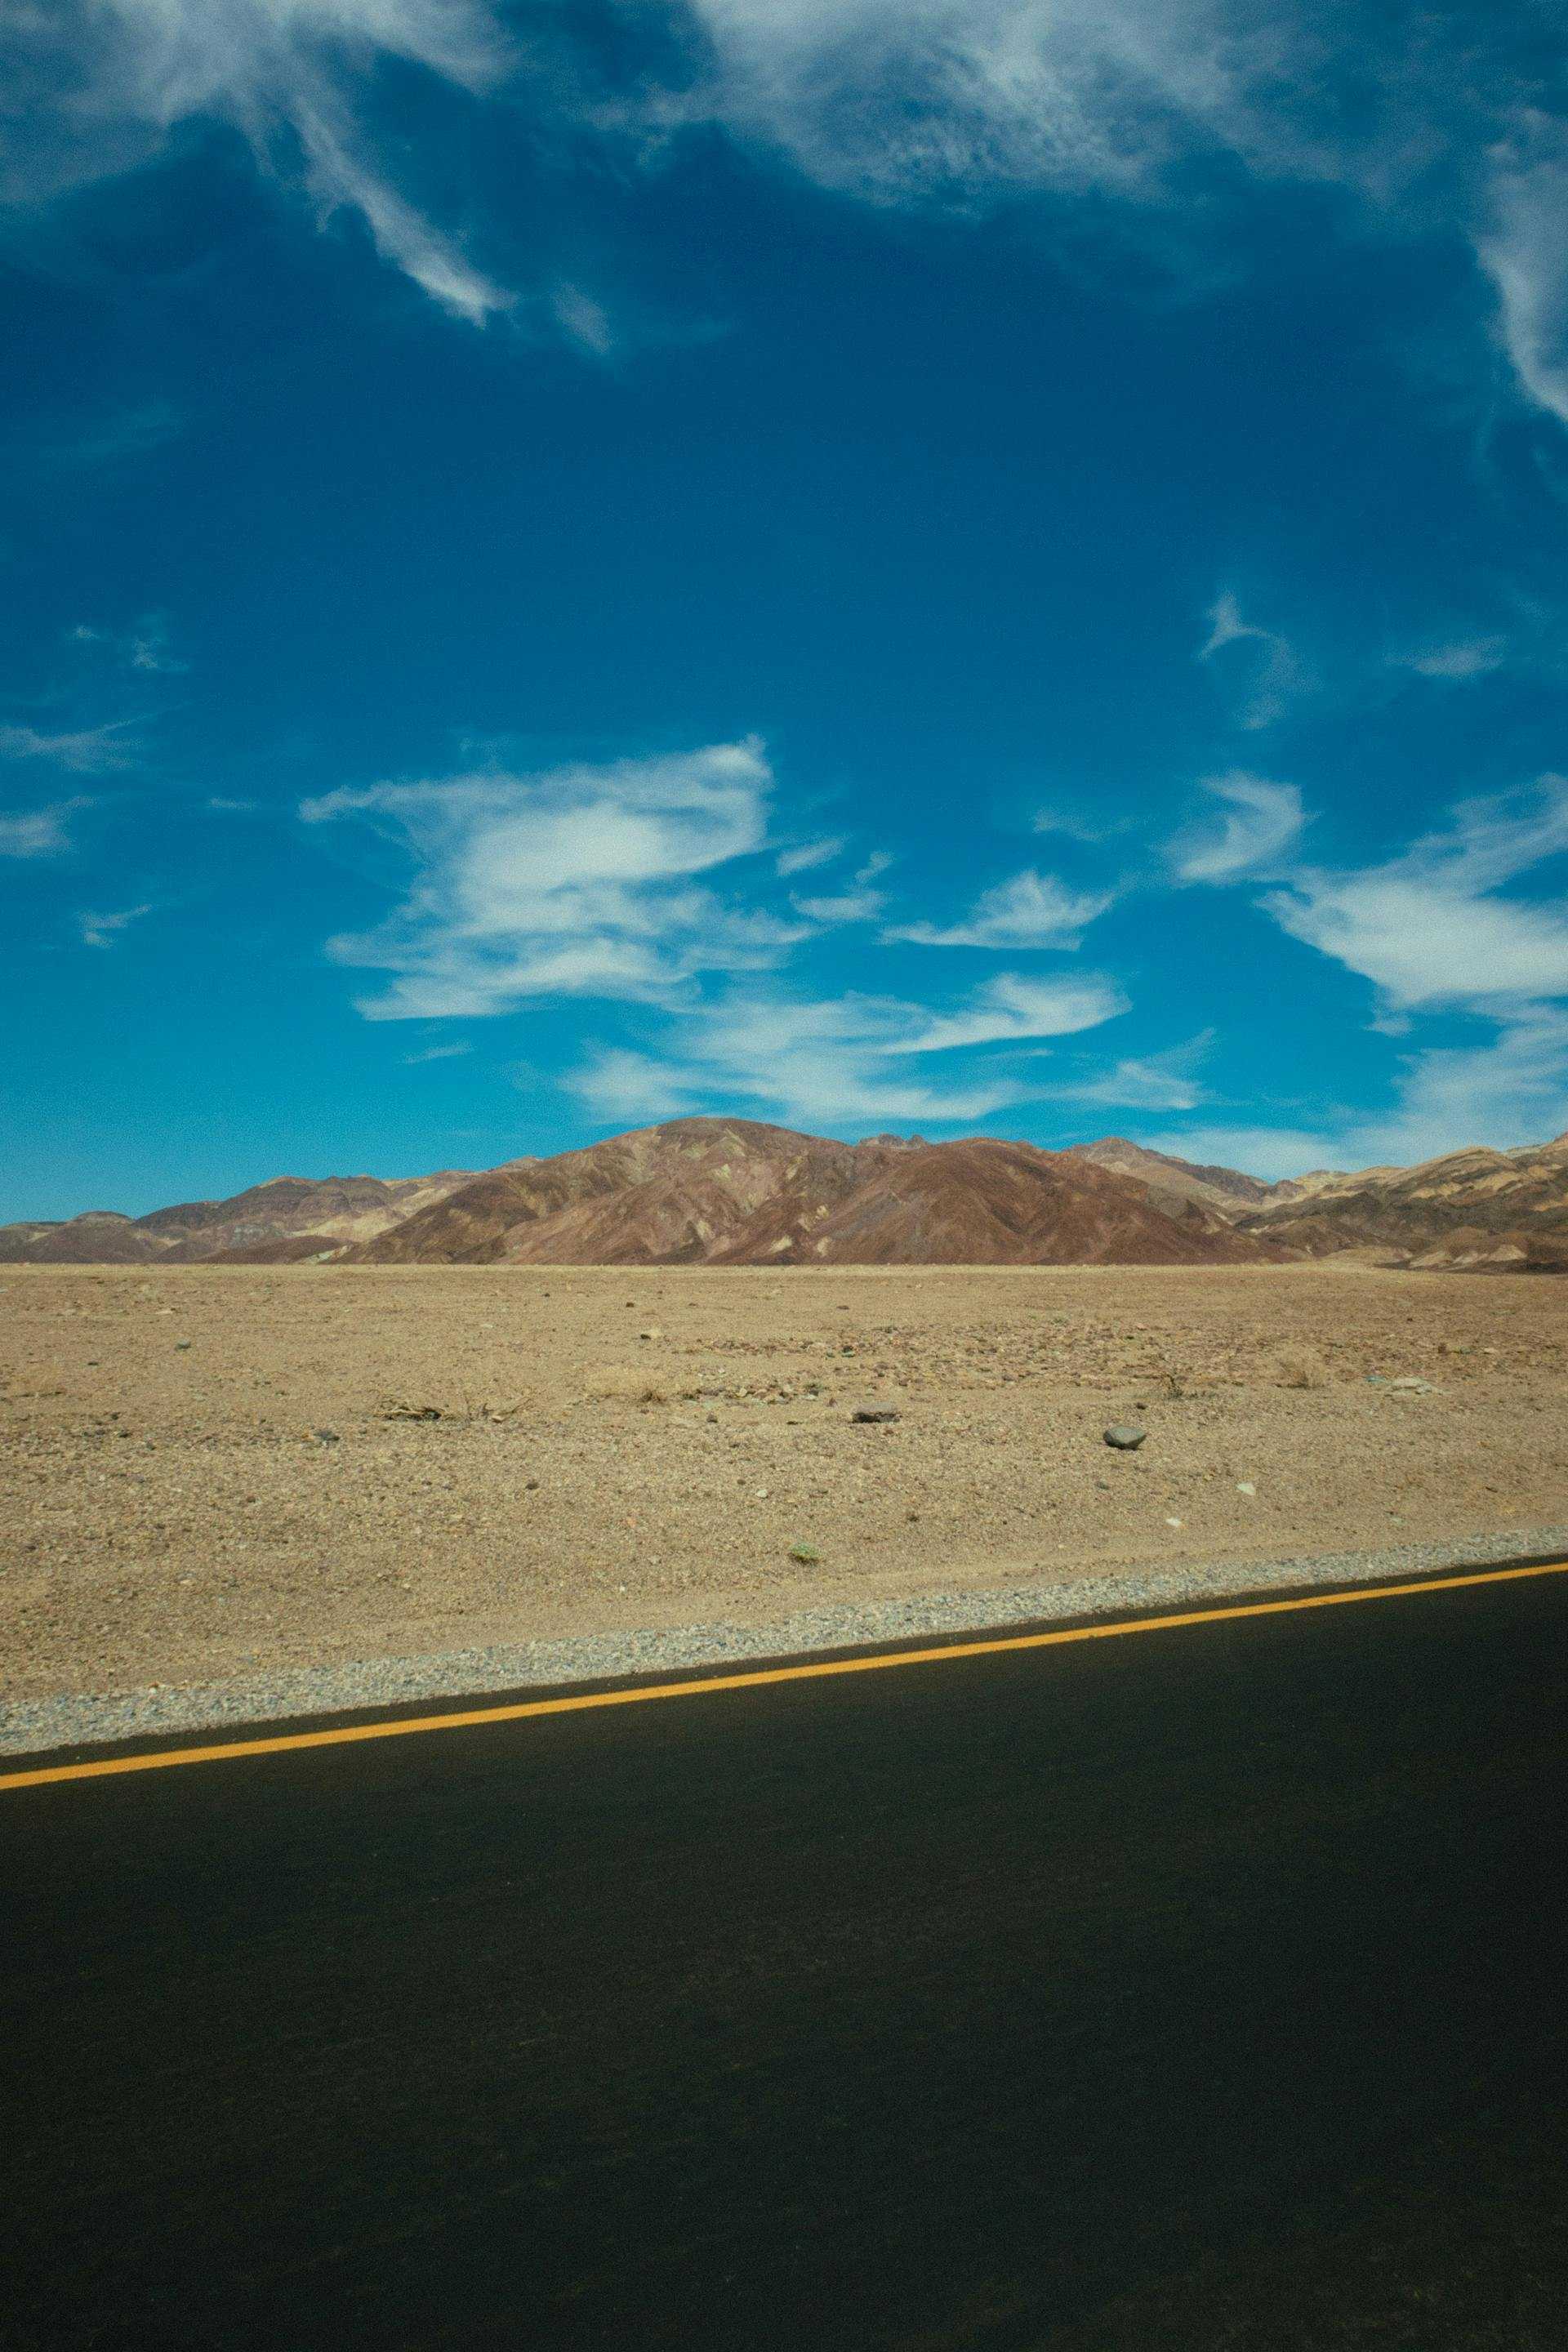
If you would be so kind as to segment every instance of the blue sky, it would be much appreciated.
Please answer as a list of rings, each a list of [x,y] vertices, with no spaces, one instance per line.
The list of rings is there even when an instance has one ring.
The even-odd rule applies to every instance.
[[[836,1133],[991,1131],[1057,1145],[1111,1130],[1272,1175],[1538,1139],[1568,1126],[1568,120],[1555,8],[1225,5],[1201,0],[625,0],[507,8],[480,0],[66,0],[1,29],[0,944],[10,1004],[0,1216],[223,1194],[269,1174],[487,1165],[687,1110],[724,1109]]]

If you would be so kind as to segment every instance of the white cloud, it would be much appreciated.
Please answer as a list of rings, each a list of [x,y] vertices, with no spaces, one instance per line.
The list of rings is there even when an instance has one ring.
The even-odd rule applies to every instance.
[[[1209,612],[1210,632],[1196,658],[1206,664],[1219,659],[1226,676],[1239,679],[1242,691],[1237,721],[1248,731],[1258,731],[1275,723],[1307,680],[1292,646],[1282,635],[1245,620],[1235,594],[1223,592]]]
[[[983,894],[966,919],[948,928],[923,921],[889,929],[884,936],[889,940],[937,947],[967,947],[1002,950],[1076,948],[1085,928],[1112,903],[1114,893],[1074,893],[1055,877],[1028,868]]]
[[[1102,1075],[1062,1089],[1074,1099],[1116,1107],[1177,1112],[1190,1110],[1206,1099],[1206,1090],[1194,1076],[1213,1045],[1215,1031],[1209,1030],[1182,1044],[1144,1057],[1122,1059]]]
[[[672,1032],[669,1058],[611,1048],[600,1050],[568,1084],[603,1118],[655,1118],[709,1105],[761,1104],[787,1119],[826,1128],[908,1121],[942,1124],[971,1122],[1037,1092],[995,1062],[943,1080],[929,1078],[914,1057],[988,1045],[1029,1045],[1038,1051],[1038,1040],[1089,1029],[1127,1009],[1119,991],[1103,981],[1037,983],[1016,975],[1001,975],[973,993],[959,1011],[943,1014],[905,1001],[852,993],[825,1003],[771,996],[739,996],[683,1017]]]
[[[1153,1136],[1152,1147],[1206,1162],[1234,1166],[1272,1181],[1321,1168],[1352,1171],[1376,1166],[1417,1164],[1468,1144],[1504,1150],[1548,1139],[1568,1129],[1568,1011],[1557,1006],[1526,1006],[1512,1011],[1482,1044],[1423,1049],[1402,1056],[1393,1102],[1384,1111],[1341,1114],[1317,1129],[1273,1129],[1258,1125],[1206,1125]]]
[[[870,889],[858,889],[835,896],[792,898],[792,903],[798,913],[810,921],[826,926],[868,922],[879,919],[885,906],[885,894]]]
[[[789,846],[780,851],[775,858],[775,870],[781,877],[787,877],[833,861],[843,853],[846,844],[842,837],[833,837]]]
[[[1176,877],[1184,883],[1226,883],[1245,874],[1275,868],[1300,834],[1305,822],[1299,791],[1293,785],[1273,782],[1240,771],[1205,780],[1205,789],[1226,806],[1217,826],[1201,826],[1177,837],[1170,851]]]
[[[103,5],[27,11],[14,29],[16,57],[34,73],[36,104],[51,86],[57,101],[47,112],[49,137],[39,131],[32,173],[13,165],[9,193],[26,195],[124,168],[155,152],[175,125],[216,115],[236,125],[265,164],[287,172],[299,158],[307,191],[322,217],[347,207],[363,218],[380,254],[448,311],[478,324],[511,300],[402,194],[354,111],[354,88],[388,58],[418,67],[448,84],[477,93],[497,86],[509,60],[500,12],[486,0],[103,0]]]
[[[1530,399],[1563,422],[1568,422],[1568,256],[1564,244],[1564,221],[1568,219],[1568,129],[1537,112],[1523,116],[1518,136],[1497,151],[1491,184],[1492,217],[1478,240],[1479,255],[1495,287],[1498,299],[1497,331],[1519,383]]]
[[[90,804],[80,796],[30,811],[0,814],[0,856],[21,857],[53,855],[69,848],[68,819],[75,811]]]
[[[1450,831],[1431,835],[1381,866],[1346,873],[1304,869],[1263,901],[1267,910],[1292,936],[1372,981],[1393,1008],[1488,1003],[1568,994],[1568,904],[1500,898],[1500,888],[1548,858],[1568,850],[1568,779],[1549,775],[1531,793],[1466,803],[1456,810]]]
[[[1032,831],[1042,835],[1058,835],[1083,844],[1097,845],[1130,830],[1134,821],[1131,814],[1111,817],[1096,814],[1091,816],[1054,806],[1040,809],[1032,819]]]
[[[0,724],[0,755],[12,760],[40,760],[71,772],[91,773],[121,769],[134,764],[135,752],[122,739],[130,720],[121,720],[82,730],[49,732],[26,725]]]
[[[1262,62],[1265,35],[1246,36],[1219,0],[694,0],[693,12],[711,40],[711,75],[685,102],[689,115],[707,111],[738,132],[783,149],[801,169],[823,183],[885,204],[929,196],[974,199],[1013,187],[1146,191],[1191,140],[1239,135],[1243,78],[1249,61]]]
[[[414,1066],[433,1062],[467,1055],[473,1051],[471,1044],[465,1042],[433,1045],[404,1055],[402,1059],[405,1066]]]
[[[1500,635],[1485,635],[1441,644],[1392,657],[1393,666],[1408,669],[1425,677],[1447,682],[1463,682],[1495,673],[1507,658],[1508,641]]]
[[[142,904],[121,910],[107,912],[82,912],[77,919],[81,940],[86,947],[107,950],[129,926],[153,911],[151,904]]]
[[[1070,1034],[1095,1027],[1130,1010],[1127,999],[1116,984],[1100,977],[1080,975],[1039,981],[1002,973],[974,991],[967,1008],[959,1013],[934,1017],[902,1044],[899,1050],[920,1054],[977,1046],[1004,1041],[1017,1042]]]
[[[395,973],[390,989],[360,1007],[373,1019],[493,1013],[553,996],[593,995],[649,1003],[671,1002],[699,973],[765,968],[805,932],[768,913],[731,907],[692,879],[764,846],[771,772],[761,745],[752,740],[679,754],[524,775],[489,772],[335,792],[301,807],[307,823],[363,821],[393,836],[415,860],[415,879],[404,905],[374,932],[331,942],[335,960]]]

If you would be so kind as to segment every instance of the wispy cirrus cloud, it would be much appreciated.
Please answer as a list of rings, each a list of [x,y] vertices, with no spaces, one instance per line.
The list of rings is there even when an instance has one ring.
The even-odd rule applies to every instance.
[[[1568,901],[1504,896],[1507,886],[1568,848],[1568,779],[1549,774],[1526,793],[1466,802],[1456,808],[1448,828],[1430,834],[1394,858],[1358,870],[1300,869],[1263,900],[1265,908],[1287,933],[1369,980],[1394,1011],[1447,1005],[1479,1008],[1510,999],[1521,1001],[1568,994]]]
[[[775,871],[782,877],[789,877],[835,861],[844,853],[847,844],[842,836],[834,836],[789,845],[780,850],[775,856]]]
[[[811,922],[828,927],[875,921],[880,917],[886,903],[886,894],[875,889],[850,889],[840,894],[793,898],[792,904],[798,913]]]
[[[106,772],[135,765],[137,754],[133,744],[126,740],[126,730],[135,722],[120,720],[83,729],[48,730],[24,724],[0,724],[0,758],[21,761],[38,761],[79,773]]]
[[[946,927],[925,919],[889,928],[885,936],[890,940],[939,948],[980,948],[1008,951],[1031,949],[1073,950],[1079,944],[1084,930],[1114,902],[1115,892],[1075,891],[1054,877],[1028,868],[983,893],[966,917]]]
[[[1520,384],[1531,400],[1563,422],[1568,423],[1568,255],[1564,248],[1563,223],[1568,217],[1568,124],[1531,107],[1516,114],[1510,136],[1496,148],[1491,164],[1489,215],[1476,239],[1479,256],[1497,291],[1497,335]]]
[[[91,804],[86,798],[78,795],[64,801],[29,810],[0,813],[0,856],[20,858],[54,856],[71,847],[69,820],[76,812]]]
[[[943,1124],[978,1120],[1043,1090],[1038,1081],[1025,1081],[1010,1058],[987,1059],[940,1077],[930,1075],[926,1057],[985,1046],[1043,1048],[1044,1040],[1082,1033],[1121,1014],[1127,1003],[1113,983],[1084,980],[1036,983],[1017,975],[998,975],[946,1013],[903,1000],[853,992],[826,1002],[776,995],[731,997],[682,1020],[670,1035],[668,1056],[625,1048],[601,1047],[567,1083],[601,1119],[655,1118],[742,1100],[763,1106],[787,1119],[831,1127],[900,1122]]]
[[[1143,1056],[1120,1059],[1107,1071],[1073,1083],[1063,1090],[1068,1099],[1121,1108],[1177,1113],[1191,1110],[1208,1099],[1208,1091],[1195,1075],[1212,1050],[1216,1033],[1211,1028],[1170,1048]]]
[[[180,123],[217,119],[239,130],[264,167],[297,180],[321,219],[347,209],[361,217],[380,254],[449,313],[478,325],[512,299],[399,189],[389,148],[368,128],[361,98],[377,68],[391,61],[419,68],[441,83],[476,96],[499,87],[512,52],[500,11],[485,0],[62,0],[58,7],[23,10],[9,26],[9,65],[27,96],[35,137],[14,152],[3,186],[13,201],[28,201],[153,158]]]
[[[1342,0],[690,0],[707,46],[689,83],[646,110],[654,125],[717,121],[733,137],[770,147],[819,183],[880,205],[937,205],[973,211],[1033,192],[1098,196],[1164,217],[1185,170],[1221,159],[1265,183],[1327,184],[1352,192],[1378,221],[1429,229],[1435,217],[1470,240],[1498,294],[1498,334],[1524,397],[1568,421],[1568,275],[1560,232],[1568,188],[1568,134],[1560,108],[1551,111],[1537,57],[1557,28],[1543,7],[1367,10]]]
[[[143,903],[116,911],[81,912],[76,919],[82,944],[94,950],[108,950],[131,925],[144,918],[153,911],[151,903]]]
[[[490,1013],[553,997],[600,997],[648,1003],[672,1001],[700,974],[765,968],[805,931],[770,912],[722,898],[698,878],[765,847],[771,771],[761,743],[752,740],[677,754],[520,774],[493,772],[339,791],[306,803],[300,813],[309,824],[368,825],[399,844],[414,868],[408,896],[384,925],[330,943],[334,960],[394,974],[384,993],[360,1003],[376,1020]]]
[[[1211,1122],[1150,1135],[1152,1146],[1189,1158],[1237,1167],[1272,1181],[1329,1168],[1350,1171],[1372,1167],[1416,1164],[1471,1143],[1503,1150],[1568,1129],[1568,1011],[1559,1005],[1524,1005],[1486,1028],[1486,1034],[1470,1044],[1415,1048],[1400,1055],[1390,1103],[1381,1111],[1338,1110],[1313,1127]]]
[[[1444,642],[1391,656],[1391,666],[1409,670],[1423,677],[1447,683],[1463,683],[1494,674],[1508,659],[1508,640],[1500,634],[1491,634]]]
[[[1258,731],[1275,723],[1307,683],[1305,671],[1287,637],[1245,618],[1236,594],[1228,591],[1222,593],[1208,614],[1209,635],[1198,651],[1198,661],[1215,666],[1238,693],[1237,723],[1249,731]]]
[[[1204,780],[1204,789],[1225,806],[1217,824],[1202,823],[1177,836],[1168,854],[1177,879],[1184,883],[1225,884],[1246,875],[1275,869],[1296,843],[1306,822],[1299,788],[1239,772]]]

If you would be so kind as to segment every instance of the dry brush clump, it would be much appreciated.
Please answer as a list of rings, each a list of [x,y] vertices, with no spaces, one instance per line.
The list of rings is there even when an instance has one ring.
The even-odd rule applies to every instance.
[[[602,1368],[586,1375],[584,1383],[584,1400],[592,1402],[616,1402],[652,1405],[667,1404],[670,1400],[670,1389],[660,1378],[641,1367],[616,1366]]]

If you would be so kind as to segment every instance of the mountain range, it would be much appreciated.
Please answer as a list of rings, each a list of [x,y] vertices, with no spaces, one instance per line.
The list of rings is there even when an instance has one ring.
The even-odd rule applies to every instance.
[[[983,1137],[940,1143],[885,1134],[854,1145],[740,1118],[696,1118],[670,1121],[549,1158],[521,1158],[484,1172],[450,1170],[411,1179],[279,1177],[224,1201],[182,1203],[133,1218],[108,1211],[0,1227],[0,1262],[71,1264],[621,1264],[812,1265],[1003,1264],[1257,1265],[1344,1255],[1367,1262],[1436,1270],[1568,1271],[1568,1137],[1505,1152],[1469,1148],[1414,1167],[1320,1172],[1274,1184],[1222,1166],[1194,1164],[1115,1137],[1058,1151]]]

